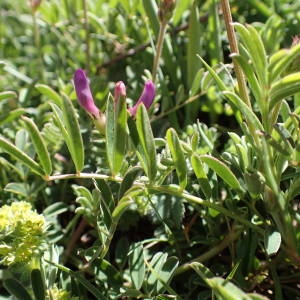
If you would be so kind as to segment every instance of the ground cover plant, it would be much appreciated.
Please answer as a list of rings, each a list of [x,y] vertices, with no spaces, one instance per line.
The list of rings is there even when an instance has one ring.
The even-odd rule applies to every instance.
[[[1,0],[0,158],[0,299],[300,299],[300,236],[299,221],[300,169],[300,37],[300,2],[281,0],[254,1],[136,0],[89,1],[85,0],[17,1]]]

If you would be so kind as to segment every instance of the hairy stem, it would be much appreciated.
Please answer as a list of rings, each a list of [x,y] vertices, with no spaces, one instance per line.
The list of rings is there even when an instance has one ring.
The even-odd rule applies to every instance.
[[[152,73],[152,79],[154,83],[155,81],[158,69],[160,58],[161,57],[164,40],[165,35],[167,26],[167,22],[168,21],[164,20],[160,23],[160,28],[157,42],[156,47],[156,52],[154,57]]]
[[[227,0],[221,0],[222,9],[228,38],[229,42],[230,48],[231,53],[237,53],[238,55],[239,51],[237,41],[232,22],[232,17],[230,9],[229,1]],[[239,66],[238,64],[233,61],[234,70],[235,72],[241,97],[247,105],[251,108],[251,104],[247,90],[245,78],[242,70]]]

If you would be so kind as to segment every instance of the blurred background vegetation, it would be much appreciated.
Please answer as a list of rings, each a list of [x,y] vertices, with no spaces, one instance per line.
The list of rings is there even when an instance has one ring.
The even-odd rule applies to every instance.
[[[33,118],[47,141],[48,148],[54,157],[55,169],[65,174],[73,171],[63,139],[49,112],[48,99],[38,87],[43,83],[56,91],[67,93],[75,102],[72,80],[74,70],[84,68],[88,73],[96,104],[103,110],[109,93],[113,91],[115,81],[123,80],[126,85],[129,104],[135,102],[142,90],[144,81],[151,74],[155,45],[159,27],[157,16],[157,3],[153,0],[112,0],[108,1],[56,0],[45,0],[34,10],[26,0],[0,0],[0,92],[8,92],[10,96],[0,101],[0,133],[13,140],[26,152],[33,155],[34,151],[19,116],[26,114]],[[226,104],[196,55],[200,56],[220,73],[224,82],[232,82],[228,42],[218,0],[199,1],[178,0],[173,16],[168,25],[157,82],[157,96],[150,116],[155,137],[164,137],[167,129],[172,125],[187,141],[195,130],[202,130],[216,153],[233,146],[228,143],[228,131],[240,132],[232,108]],[[0,154],[0,205],[9,204],[16,200],[26,200],[51,220],[50,240],[66,249],[79,221],[79,215],[75,213],[75,198],[79,195],[76,186],[83,185],[90,189],[92,184],[83,180],[63,181],[48,185],[42,180],[31,174],[27,168],[17,163],[13,163],[5,153]],[[206,249],[226,230],[226,222],[218,223],[218,216],[212,211],[201,213],[204,219],[200,220],[197,211],[188,204],[184,205],[175,197],[161,196],[152,199],[156,209],[171,229],[173,241],[158,245],[153,251],[163,250],[185,261],[200,254],[198,245]],[[234,21],[252,24],[261,33],[268,56],[282,48],[291,48],[293,37],[300,33],[300,1],[261,0],[237,1],[232,0],[231,7]],[[235,278],[246,291],[255,291],[273,297],[274,280],[269,278],[264,265],[258,262],[264,254],[255,251],[258,241],[249,238],[238,243],[237,251],[230,247],[220,256],[211,261],[210,268],[216,274],[222,276],[231,271],[230,257],[237,255],[237,261],[247,252],[250,256],[248,266],[244,261]],[[137,213],[129,210],[125,218],[121,220],[110,250],[111,258],[123,269],[122,259],[130,243],[157,237],[165,238],[165,226],[157,215],[140,200]],[[92,129],[92,124],[84,112],[78,110],[84,142],[88,146],[85,171],[105,172],[104,143]],[[189,274],[187,280],[184,274],[175,278],[174,286],[189,299],[204,299],[199,291],[203,283],[198,276]],[[286,292],[286,298],[299,297],[299,270],[280,265]],[[91,227],[87,224],[83,226],[86,233],[74,248],[88,249],[96,239]],[[81,263],[73,251],[66,259],[68,266],[77,266]],[[59,218],[54,218],[51,210],[46,207],[54,208]],[[245,274],[253,276],[252,280],[245,280]],[[173,210],[166,211],[167,203]],[[295,110],[297,101],[290,107]]]

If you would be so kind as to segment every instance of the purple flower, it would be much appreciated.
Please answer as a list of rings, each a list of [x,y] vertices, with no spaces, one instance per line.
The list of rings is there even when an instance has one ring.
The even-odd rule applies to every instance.
[[[134,117],[135,117],[138,107],[142,102],[148,110],[153,102],[155,95],[155,87],[154,83],[150,80],[149,80],[145,83],[143,91],[140,97],[136,103],[133,107],[128,109],[131,116]]]
[[[90,89],[89,82],[84,71],[81,69],[79,69],[75,71],[74,78],[74,84],[77,96],[78,99],[81,106],[91,115],[96,119],[100,119],[100,112],[98,108],[96,106],[94,102],[92,94]]]
[[[120,97],[126,97],[126,88],[125,84],[121,81],[118,81],[115,85],[114,93],[114,97],[115,103],[117,103]]]

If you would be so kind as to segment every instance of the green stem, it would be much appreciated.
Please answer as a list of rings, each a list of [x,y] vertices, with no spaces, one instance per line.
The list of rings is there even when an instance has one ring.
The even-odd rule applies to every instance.
[[[228,0],[221,0],[222,9],[224,18],[225,25],[229,42],[230,48],[231,53],[239,53],[239,51],[236,36],[234,30],[231,12],[229,2]],[[247,90],[245,78],[242,70],[239,66],[238,64],[233,61],[234,70],[235,72],[241,97],[247,105],[251,108],[251,104]]]
[[[219,212],[226,216],[231,218],[244,225],[252,229],[262,235],[264,234],[264,230],[242,217],[242,216],[238,215],[222,206],[212,202],[204,200],[203,199],[180,190],[179,187],[175,188],[166,186],[160,186],[149,184],[139,181],[135,181],[134,186],[144,187],[155,192],[160,192],[175,196],[181,197],[189,202],[204,206],[210,208],[214,209]],[[48,177],[48,181],[58,180],[65,179],[93,179],[91,178],[97,179],[101,179],[118,182],[122,182],[123,178],[116,176],[110,176],[101,174],[85,173],[80,173],[76,174],[72,174],[54,175]]]
[[[156,52],[154,57],[152,73],[152,79],[154,83],[155,81],[158,69],[160,58],[161,57],[164,40],[165,35],[167,26],[167,21],[165,20],[160,23],[160,26],[158,38],[156,46]]]
[[[226,248],[233,242],[238,239],[241,233],[241,229],[236,231],[231,231],[220,243],[212,248],[208,251],[203,254],[184,264],[178,267],[175,273],[175,276],[181,274],[185,272],[191,268],[191,264],[195,262],[203,262],[208,260],[212,258],[221,252]]]

